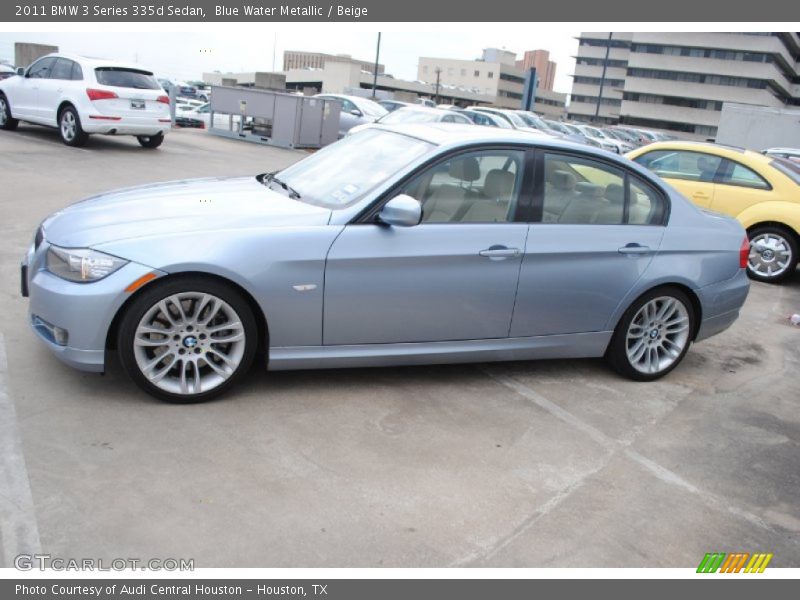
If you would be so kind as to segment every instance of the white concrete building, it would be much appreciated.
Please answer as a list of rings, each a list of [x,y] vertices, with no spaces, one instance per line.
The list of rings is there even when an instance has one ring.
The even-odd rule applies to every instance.
[[[682,136],[702,139],[716,137],[723,102],[731,102],[780,108],[800,105],[800,36],[796,33],[597,33],[581,33],[568,117],[578,120],[618,123],[671,132]]]
[[[490,48],[484,50],[482,58],[477,60],[470,60],[428,57],[420,57],[418,65],[418,79],[435,85],[438,76],[440,84],[455,86],[467,89],[472,89],[477,93],[494,98],[490,104],[498,107],[518,109],[522,104],[526,71],[516,65],[516,53]],[[534,111],[552,118],[560,118],[565,113],[566,94],[541,89],[537,90]]]

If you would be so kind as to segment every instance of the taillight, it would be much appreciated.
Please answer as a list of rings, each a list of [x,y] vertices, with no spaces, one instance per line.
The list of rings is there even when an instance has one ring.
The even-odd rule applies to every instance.
[[[749,239],[746,235],[742,242],[740,249],[739,258],[740,268],[747,268],[749,259],[750,245]]]
[[[87,95],[91,101],[110,99],[114,99],[118,98],[118,95],[112,91],[89,88],[86,89]]]
[[[170,102],[169,97],[165,95],[160,95],[156,100],[156,102],[160,103],[169,104]]]

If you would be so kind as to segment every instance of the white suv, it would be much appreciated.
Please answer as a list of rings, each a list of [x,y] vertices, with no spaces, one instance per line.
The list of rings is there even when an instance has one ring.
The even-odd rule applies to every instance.
[[[22,121],[58,128],[63,142],[71,147],[85,144],[90,133],[117,135],[134,135],[144,148],[155,148],[160,145],[171,126],[169,99],[151,72],[138,66],[62,54],[51,54],[39,59],[26,69],[19,69],[17,75],[0,81],[0,129],[13,130]]]

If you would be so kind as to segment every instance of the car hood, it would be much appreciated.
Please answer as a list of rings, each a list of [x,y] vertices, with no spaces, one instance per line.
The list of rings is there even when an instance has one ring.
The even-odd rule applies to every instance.
[[[293,200],[282,193],[268,189],[254,177],[207,178],[146,185],[118,190],[98,195],[76,203],[48,217],[43,224],[45,237],[51,243],[66,247],[85,247],[132,238],[243,227],[272,227],[327,224],[330,218],[330,210]]]

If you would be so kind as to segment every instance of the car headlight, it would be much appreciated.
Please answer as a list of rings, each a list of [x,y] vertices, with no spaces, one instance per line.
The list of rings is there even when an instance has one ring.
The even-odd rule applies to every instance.
[[[57,276],[73,282],[93,282],[104,278],[113,273],[125,265],[128,261],[91,249],[67,249],[51,245],[47,250],[46,265],[47,270]]]

